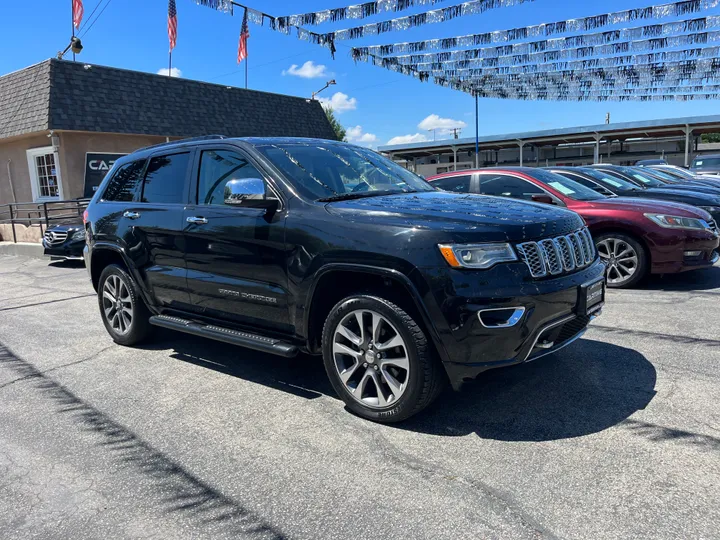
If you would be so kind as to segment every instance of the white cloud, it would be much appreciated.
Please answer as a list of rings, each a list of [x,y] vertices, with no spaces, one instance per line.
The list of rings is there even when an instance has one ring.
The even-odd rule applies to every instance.
[[[291,75],[309,79],[324,77],[328,75],[326,66],[321,64],[316,64],[312,61],[306,61],[301,67],[296,64],[291,65],[289,69],[282,71],[282,75]]]
[[[462,129],[468,126],[465,122],[448,118],[441,118],[439,115],[431,114],[418,124],[418,128],[425,130],[437,130],[441,133],[448,133],[455,129]]]
[[[394,145],[424,142],[428,141],[428,139],[425,135],[420,133],[417,133],[413,135],[408,135],[398,136],[394,137],[388,141],[387,145]]]
[[[171,77],[182,77],[182,72],[179,68],[173,67],[170,72],[169,72],[168,68],[162,68],[157,71],[157,74],[166,76],[170,73]]]
[[[318,98],[324,108],[331,108],[335,113],[340,113],[351,110],[355,110],[357,107],[357,102],[356,98],[349,98],[348,95],[341,92],[337,92],[330,98]]]
[[[346,129],[346,136],[348,141],[351,142],[361,144],[371,145],[377,141],[377,137],[375,134],[369,133],[363,131],[362,126],[359,125]]]

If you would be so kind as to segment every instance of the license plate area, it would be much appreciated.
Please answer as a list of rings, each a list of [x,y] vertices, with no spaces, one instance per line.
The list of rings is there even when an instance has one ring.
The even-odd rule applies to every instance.
[[[604,305],[606,288],[605,283],[605,278],[600,279],[583,285],[579,287],[577,314],[581,316],[586,316],[600,309]]]

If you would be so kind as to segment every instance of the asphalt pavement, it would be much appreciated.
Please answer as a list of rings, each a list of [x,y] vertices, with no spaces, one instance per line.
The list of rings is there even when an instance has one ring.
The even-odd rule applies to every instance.
[[[379,539],[507,538],[530,539],[720,538],[720,266],[689,274],[652,279],[643,290],[609,291],[607,307],[586,336],[561,352],[529,364],[488,373],[460,393],[446,392],[431,410],[398,426],[382,426],[354,417],[333,394],[319,359],[304,356],[288,360],[167,331],[139,350],[114,345],[102,325],[95,296],[83,266],[0,255],[0,539],[198,538]]]

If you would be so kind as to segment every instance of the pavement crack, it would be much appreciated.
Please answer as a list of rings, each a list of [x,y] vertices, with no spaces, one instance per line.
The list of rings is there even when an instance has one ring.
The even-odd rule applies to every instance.
[[[0,308],[0,312],[21,309],[29,307],[52,304],[55,303],[96,296],[95,294],[84,294],[86,295],[81,295],[65,298],[55,300],[51,300],[43,302],[28,304],[6,308]]]

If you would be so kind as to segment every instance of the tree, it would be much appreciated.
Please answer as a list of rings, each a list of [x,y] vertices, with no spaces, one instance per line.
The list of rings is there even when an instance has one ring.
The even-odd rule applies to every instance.
[[[720,142],[720,133],[708,133],[702,135],[702,142],[705,143],[716,143]]]
[[[326,116],[334,131],[338,140],[347,142],[346,139],[346,130],[340,123],[335,116],[333,110],[330,108],[326,108],[325,111]]]

